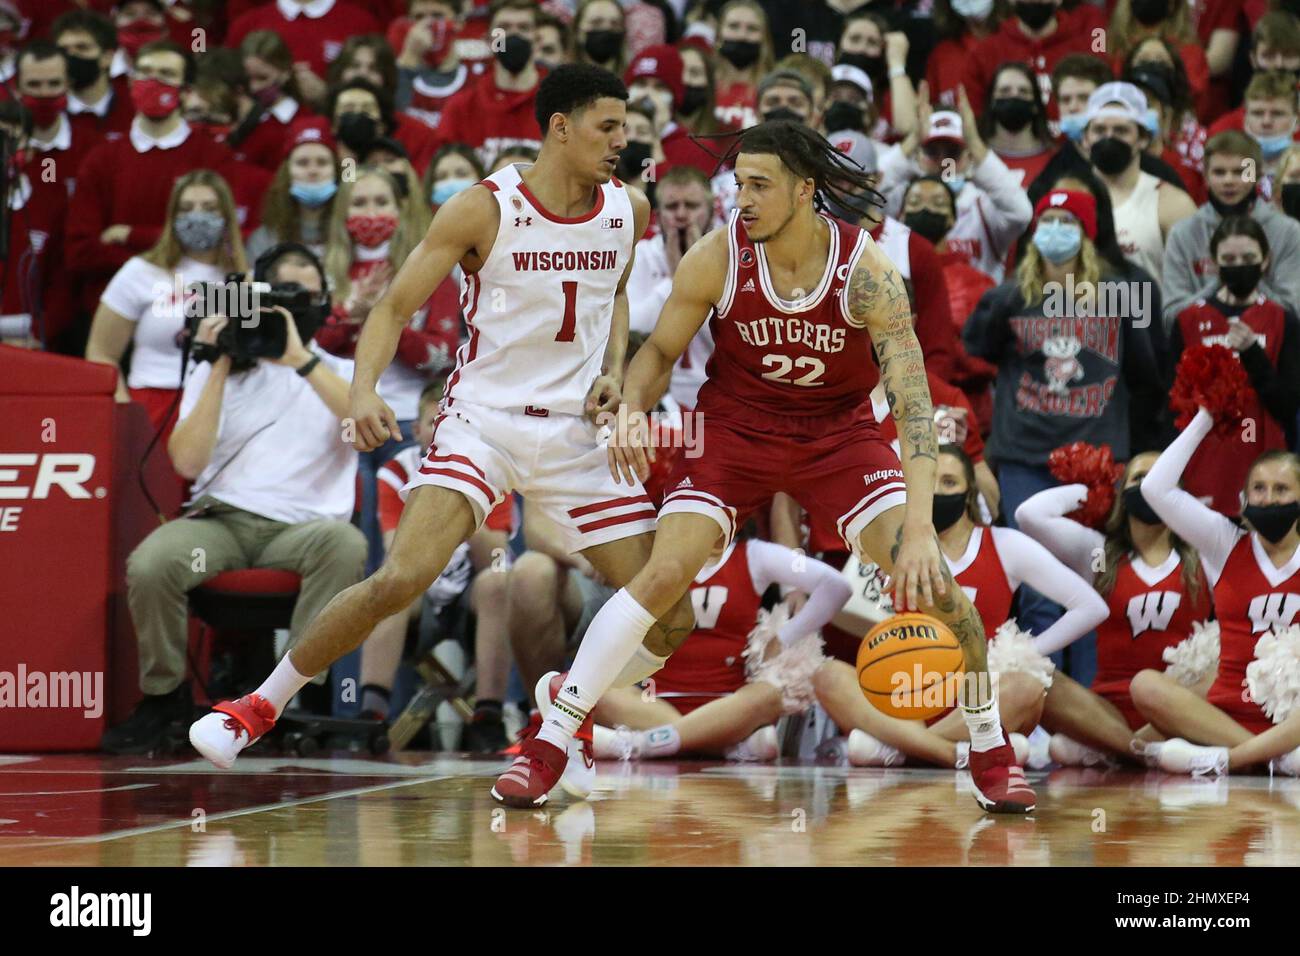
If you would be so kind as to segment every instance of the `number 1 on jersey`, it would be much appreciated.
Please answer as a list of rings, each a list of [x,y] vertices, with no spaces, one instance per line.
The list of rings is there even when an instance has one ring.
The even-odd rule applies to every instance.
[[[563,281],[562,285],[564,300],[564,312],[561,326],[555,338],[556,342],[571,342],[575,340],[576,322],[576,303],[577,281]]]

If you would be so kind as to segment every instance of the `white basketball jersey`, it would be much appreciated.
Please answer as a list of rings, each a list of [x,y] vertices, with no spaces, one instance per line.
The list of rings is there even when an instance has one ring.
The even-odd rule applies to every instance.
[[[580,217],[560,218],[542,208],[519,175],[526,166],[510,165],[482,181],[499,204],[500,221],[496,238],[483,267],[463,279],[461,304],[470,336],[460,349],[445,392],[445,408],[462,401],[505,410],[545,410],[551,413],[581,415],[589,388],[600,373],[610,331],[615,291],[633,252],[635,227],[632,203],[624,186],[617,179],[601,186],[592,211]]]

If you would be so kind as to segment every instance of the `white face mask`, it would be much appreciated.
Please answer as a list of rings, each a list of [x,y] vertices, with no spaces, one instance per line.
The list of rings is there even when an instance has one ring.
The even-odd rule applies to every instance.
[[[952,7],[955,13],[967,19],[982,21],[987,19],[993,8],[993,0],[952,0]]]

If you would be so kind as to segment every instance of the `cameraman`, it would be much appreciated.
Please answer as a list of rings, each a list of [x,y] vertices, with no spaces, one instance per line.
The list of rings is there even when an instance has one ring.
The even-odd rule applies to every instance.
[[[348,521],[354,506],[357,457],[345,432],[352,362],[329,355],[312,343],[313,320],[279,307],[261,312],[262,323],[284,322],[287,344],[280,357],[263,359],[232,358],[228,353],[196,367],[184,385],[179,419],[167,446],[177,472],[194,481],[194,495],[182,517],[155,530],[130,555],[127,568],[128,602],[138,639],[140,684],[144,697],[128,720],[106,734],[101,748],[112,753],[141,753],[154,749],[171,721],[191,716],[192,703],[185,672],[188,626],[187,593],[209,578],[231,569],[272,568],[296,572],[303,577],[290,628],[290,647],[321,608],[338,592],[363,578],[366,540]],[[325,286],[322,267],[305,247],[287,244],[275,247],[258,261],[256,277],[278,289],[295,282],[318,298]],[[200,322],[195,342],[215,346],[227,318],[213,315]]]

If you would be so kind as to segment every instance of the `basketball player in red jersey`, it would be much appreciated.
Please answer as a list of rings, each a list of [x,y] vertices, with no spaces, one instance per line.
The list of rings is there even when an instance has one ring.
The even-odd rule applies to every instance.
[[[191,726],[190,741],[217,766],[229,767],[243,748],[270,729],[288,701],[313,677],[362,643],[376,623],[410,604],[436,578],[456,549],[512,491],[519,490],[554,521],[568,544],[612,583],[626,583],[649,557],[656,512],[639,483],[629,490],[611,477],[594,418],[598,411],[617,407],[628,331],[627,281],[635,242],[648,224],[649,203],[612,176],[624,146],[627,90],[615,76],[595,66],[562,66],[545,77],[535,99],[544,144],[533,166],[509,165],[446,203],[368,317],[357,348],[351,395],[357,448],[371,450],[398,432],[396,417],[373,389],[410,317],[459,262],[466,276],[461,296],[471,334],[448,381],[429,451],[403,490],[406,502],[386,561],[372,577],[335,595],[255,694],[219,706]],[[616,642],[611,652],[589,637],[576,655],[574,676],[600,692],[647,677],[644,668],[628,664],[634,650]],[[646,656],[662,660],[694,627],[689,602],[683,598],[666,608],[663,625],[647,636]],[[549,776],[546,788],[529,794],[527,763],[499,784],[493,796],[512,805],[533,806],[543,801],[560,774]],[[575,762],[559,752],[559,767],[571,762],[576,775],[590,769],[589,724],[584,742],[569,734],[562,743],[578,751]],[[573,777],[565,788],[581,794],[590,778]]]
[[[832,521],[846,545],[891,573],[897,606],[932,613],[951,628],[961,643],[970,680],[963,708],[972,739],[971,769],[980,806],[995,812],[1031,812],[1036,802],[999,721],[996,694],[987,678],[984,627],[942,561],[931,518],[937,445],[924,366],[902,277],[863,230],[817,213],[818,192],[843,197],[840,182],[871,195],[866,175],[823,138],[799,123],[777,120],[741,133],[736,165],[737,207],[727,226],[709,234],[683,256],[657,326],[628,369],[622,414],[645,412],[664,391],[674,363],[707,320],[716,343],[696,410],[704,422],[702,456],[679,459],[669,482],[651,561],[596,616],[587,635],[634,651],[655,619],[678,602],[714,548],[720,530],[729,543],[740,521],[779,491],[788,492],[816,519]],[[567,681],[537,739],[551,738],[551,752],[563,759],[566,736],[576,730],[603,691]],[[618,429],[610,442],[610,467],[634,485],[649,466],[643,428]],[[880,437],[867,397],[880,375],[899,428],[903,462]]]
[[[1016,524],[1094,586],[1107,602],[1108,616],[1097,628],[1098,671],[1089,689],[1058,672],[1046,700],[1042,722],[1053,734],[1051,756],[1062,765],[1092,765],[1106,761],[1106,754],[1132,760],[1132,735],[1149,723],[1132,702],[1129,683],[1142,670],[1164,671],[1164,649],[1177,645],[1191,634],[1193,622],[1208,620],[1212,609],[1210,589],[1196,551],[1168,528],[1142,496],[1140,485],[1159,455],[1151,451],[1134,456],[1127,465],[1104,534],[1066,517],[1086,499],[1087,487],[1077,484],[1048,489],[1028,498],[1016,511]],[[1208,679],[1198,692],[1208,691]]]
[[[996,629],[1009,619],[1015,592],[1023,583],[1065,607],[1065,613],[1034,639],[1034,650],[1046,657],[1092,630],[1106,615],[1105,603],[1082,579],[1025,534],[1013,529],[987,526],[983,523],[972,461],[956,446],[945,445],[939,451],[933,515],[944,559],[956,583],[974,605],[985,628]],[[838,660],[826,662],[814,678],[819,701],[840,728],[848,732],[848,761],[859,766],[893,766],[905,756],[959,770],[969,765],[969,747],[963,722],[950,710],[926,721],[901,719],[881,712],[864,698],[853,666]],[[998,688],[1002,722],[1016,735],[1032,733],[1044,706],[1044,685],[1034,676],[1017,670],[1001,673]],[[1027,742],[1014,741],[1027,752]]]
[[[1199,552],[1213,592],[1216,615],[1220,625],[1220,657],[1217,677],[1204,699],[1161,673],[1148,669],[1136,675],[1130,687],[1135,706],[1161,734],[1175,739],[1147,745],[1144,755],[1149,762],[1171,772],[1224,773],[1232,766],[1244,766],[1280,757],[1275,766],[1288,773],[1300,771],[1295,717],[1276,726],[1251,695],[1245,681],[1247,665],[1254,659],[1256,642],[1267,632],[1286,628],[1300,620],[1300,461],[1293,453],[1270,450],[1257,458],[1248,473],[1243,494],[1245,528],[1178,488],[1178,482],[1194,452],[1214,427],[1212,415],[1202,408],[1179,437],[1162,453],[1141,484],[1142,495],[1165,523]]]

